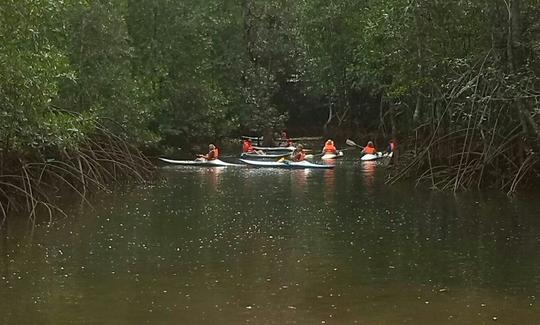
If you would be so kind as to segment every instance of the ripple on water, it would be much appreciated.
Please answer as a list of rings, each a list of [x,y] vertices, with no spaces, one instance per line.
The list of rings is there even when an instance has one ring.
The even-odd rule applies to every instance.
[[[9,233],[1,242],[0,319],[6,324],[112,323],[117,324],[152,323],[217,324],[346,324],[447,323],[473,324],[486,322],[533,324],[540,316],[536,301],[540,285],[540,258],[536,258],[540,242],[539,202],[533,198],[511,201],[495,194],[454,196],[416,190],[401,185],[390,187],[384,186],[385,166],[343,160],[332,170],[287,170],[256,168],[166,168],[161,171],[163,181],[151,186],[130,188],[110,194],[96,194],[94,209],[72,209],[69,218],[50,227],[38,227],[30,237],[24,225],[10,224]]]

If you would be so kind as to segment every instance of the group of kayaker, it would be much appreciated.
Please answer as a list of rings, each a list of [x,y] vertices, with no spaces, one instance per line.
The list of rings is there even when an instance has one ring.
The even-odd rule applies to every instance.
[[[363,146],[362,153],[363,154],[372,154],[372,155],[377,153],[377,150],[374,145],[372,141],[368,141],[368,142],[364,148]],[[394,140],[390,140],[386,150],[387,154],[388,153],[394,152],[397,148],[397,146]]]
[[[291,161],[302,161],[306,159],[306,154],[304,148],[302,144],[298,144],[295,148],[291,155]],[[264,152],[261,150],[256,150],[253,146],[251,139],[248,138],[243,140],[242,153],[251,153],[260,155],[264,155]],[[208,153],[203,155],[203,154],[198,155],[199,159],[212,160],[219,158],[219,151],[214,144],[210,144]],[[322,150],[321,154],[337,154],[338,151],[334,144],[333,140],[328,139],[325,144]],[[377,151],[372,141],[368,141],[366,145],[362,150],[362,154],[376,154]],[[390,139],[387,149],[387,153],[394,152],[397,148],[396,142]],[[289,140],[286,142],[288,145],[292,144],[288,138],[285,138]]]
[[[333,141],[330,139],[328,140],[327,140],[324,147],[323,146],[322,154],[337,154],[338,151],[334,145]],[[373,142],[369,140],[365,147],[363,147],[361,153],[364,154],[372,154],[372,155],[377,153],[377,149],[375,147]],[[387,150],[388,153],[393,152],[397,149],[397,147],[394,141],[390,140],[388,145]]]

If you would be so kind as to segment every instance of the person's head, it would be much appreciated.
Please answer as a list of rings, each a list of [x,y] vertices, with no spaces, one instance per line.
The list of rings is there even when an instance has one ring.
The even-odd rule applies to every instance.
[[[287,138],[287,134],[286,131],[282,131],[281,133],[281,137],[283,138]]]
[[[368,142],[367,146],[370,147],[374,147],[374,145],[372,141],[368,141]]]
[[[295,148],[299,151],[302,151],[303,149],[303,145],[301,144],[297,144],[299,145]]]
[[[214,150],[215,149],[215,145],[213,144],[209,144],[209,150]]]
[[[328,139],[325,144],[328,145],[333,145],[333,141],[330,139]]]

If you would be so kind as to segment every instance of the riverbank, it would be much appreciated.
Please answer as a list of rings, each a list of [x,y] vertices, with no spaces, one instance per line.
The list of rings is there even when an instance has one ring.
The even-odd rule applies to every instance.
[[[98,190],[106,190],[110,184],[120,183],[126,180],[143,183],[151,176],[154,167],[147,157],[143,155],[141,151],[121,137],[106,131],[83,137],[75,146],[61,148],[50,146],[45,150],[31,150],[24,152],[11,151],[6,153],[2,151],[0,174],[0,231],[10,214],[15,214],[26,217],[31,225],[35,224],[38,216],[44,216],[51,222],[54,215],[63,214],[63,210],[58,204],[65,200],[65,196],[74,196],[79,200],[85,203],[90,204],[86,197],[92,192]]]
[[[62,210],[56,203],[64,201],[67,193],[74,199],[89,205],[88,195],[94,191],[108,190],[109,185],[125,182],[146,183],[152,176],[153,164],[150,159],[134,146],[122,138],[111,133],[105,133],[87,138],[76,148],[60,150],[49,150],[47,154],[34,152],[34,154],[3,156],[2,173],[0,177],[0,230],[9,215],[13,213],[27,218],[31,224],[35,223],[38,215],[49,221],[56,215],[64,214]],[[514,162],[507,159],[508,150],[500,152],[498,158],[479,160],[478,153],[462,152],[436,152],[433,146],[424,146],[421,142],[406,140],[398,143],[398,147],[387,174],[387,184],[391,185],[401,181],[411,182],[410,186],[426,187],[432,190],[454,192],[471,190],[496,189],[511,196],[520,190],[525,191],[529,188],[537,188],[539,183],[537,160],[535,154],[522,155],[520,160]],[[205,143],[188,149],[171,147],[163,150],[166,156],[184,159],[193,159],[197,153],[204,153]],[[226,138],[218,142],[223,156],[231,158],[237,157],[241,150],[241,139]],[[325,139],[321,137],[296,137],[295,140],[314,150],[319,150]],[[353,149],[346,146],[345,141],[338,139],[335,144],[341,149]],[[449,163],[459,162],[462,156],[461,169]],[[384,139],[379,139],[379,149],[384,148]],[[459,143],[454,143],[451,148],[459,148]],[[505,164],[501,163],[500,159],[506,159]]]

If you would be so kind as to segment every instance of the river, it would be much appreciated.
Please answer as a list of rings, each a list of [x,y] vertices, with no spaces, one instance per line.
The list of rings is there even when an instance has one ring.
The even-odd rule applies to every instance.
[[[0,324],[401,324],[539,324],[540,310],[536,300],[540,295],[540,201],[537,194],[524,194],[512,199],[497,193],[465,193],[456,195],[419,190],[407,184],[385,185],[386,166],[342,159],[333,170],[286,170],[233,167],[219,168],[166,166],[159,170],[160,180],[150,186],[126,187],[111,194],[101,193],[92,198],[93,208],[70,207],[67,218],[61,218],[51,226],[39,225],[31,232],[26,224],[11,224],[0,243]]]

